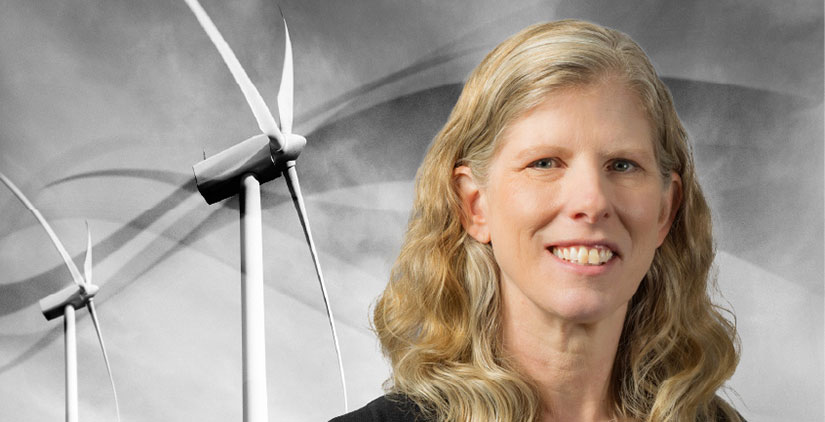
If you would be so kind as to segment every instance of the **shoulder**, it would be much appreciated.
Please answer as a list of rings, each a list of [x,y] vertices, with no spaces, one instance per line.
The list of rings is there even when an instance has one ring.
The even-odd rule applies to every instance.
[[[726,401],[717,395],[714,399],[713,404],[715,407],[715,412],[716,416],[714,422],[747,422],[743,416],[732,406]]]
[[[716,422],[733,422],[733,419],[727,417],[724,413],[720,412],[721,413],[717,414]],[[738,411],[734,410],[734,411],[739,418],[738,422],[747,422],[746,420]]]
[[[409,399],[404,396],[396,395],[385,395],[374,400],[363,407],[347,414],[334,418],[329,422],[425,422],[417,405]]]

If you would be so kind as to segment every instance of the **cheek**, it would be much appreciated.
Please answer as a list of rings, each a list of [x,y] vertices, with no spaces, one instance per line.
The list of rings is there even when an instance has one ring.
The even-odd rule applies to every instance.
[[[553,206],[549,201],[553,196],[544,188],[519,180],[508,183],[500,183],[491,189],[487,198],[488,214],[488,220],[493,251],[497,261],[504,271],[509,273],[516,278],[543,251],[541,241],[535,234],[549,223],[552,218],[552,210]]]
[[[617,213],[620,219],[630,232],[631,236],[636,244],[656,243],[658,236],[664,209],[661,191],[656,189],[650,189],[643,192],[622,192],[616,203]]]
[[[503,184],[488,197],[490,211],[491,233],[496,233],[498,237],[525,240],[552,220],[554,207],[552,200],[556,197],[547,186],[536,186],[522,181],[517,183]]]

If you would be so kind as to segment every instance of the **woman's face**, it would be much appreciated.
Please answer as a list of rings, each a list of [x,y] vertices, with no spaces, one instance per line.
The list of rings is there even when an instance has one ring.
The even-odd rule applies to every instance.
[[[501,287],[506,306],[516,306],[518,312],[539,312],[573,322],[593,323],[624,310],[650,265],[655,251],[667,234],[681,190],[681,182],[675,172],[667,183],[663,180],[655,157],[651,127],[634,94],[618,81],[567,89],[549,95],[543,103],[512,123],[503,135],[502,144],[490,163],[487,184],[476,185],[467,167],[458,167],[456,174],[467,215],[463,224],[470,234],[483,243],[491,242],[494,254],[501,271]]]

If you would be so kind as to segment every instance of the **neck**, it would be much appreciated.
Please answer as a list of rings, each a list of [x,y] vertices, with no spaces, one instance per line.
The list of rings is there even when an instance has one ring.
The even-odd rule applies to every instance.
[[[502,324],[504,347],[509,357],[538,387],[543,409],[543,421],[564,422],[570,421],[585,422],[605,422],[611,419],[612,403],[609,391],[611,374],[626,311],[626,305],[619,308],[613,314],[594,323],[575,323],[550,315],[539,315],[534,319],[526,315],[523,308],[518,309],[518,316],[504,299]]]

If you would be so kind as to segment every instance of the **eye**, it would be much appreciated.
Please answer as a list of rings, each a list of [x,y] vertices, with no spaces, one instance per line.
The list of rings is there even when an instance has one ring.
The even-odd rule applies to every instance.
[[[552,158],[543,158],[533,162],[529,164],[529,167],[540,169],[548,169],[553,168],[559,166],[556,160]]]
[[[611,162],[609,166],[610,170],[621,173],[626,173],[637,169],[640,167],[632,161],[625,159],[618,159]]]

